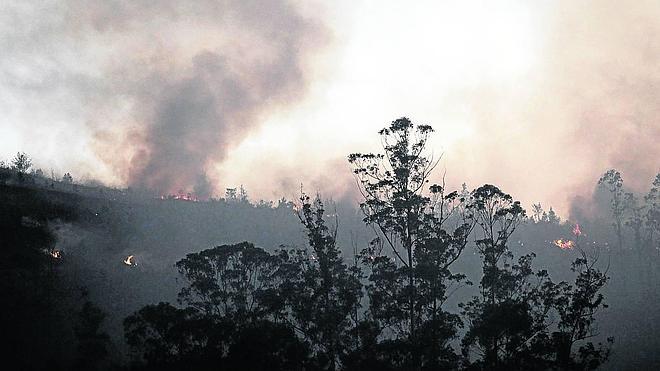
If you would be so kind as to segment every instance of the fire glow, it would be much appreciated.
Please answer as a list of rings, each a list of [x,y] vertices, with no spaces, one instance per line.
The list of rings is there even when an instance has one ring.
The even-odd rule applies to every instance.
[[[571,240],[567,239],[557,239],[552,241],[553,244],[563,250],[569,250],[574,248],[575,246],[575,242]],[[575,237],[579,239],[579,238],[583,233],[579,224],[576,223],[573,229],[572,228],[572,232]]]
[[[60,250],[56,249],[54,249],[48,252],[51,257],[55,259],[60,259],[62,255]]]
[[[125,265],[132,266],[136,265],[133,261],[134,256],[133,255],[129,255],[123,262]]]
[[[196,196],[191,193],[186,193],[180,192],[176,194],[164,195],[160,196],[161,200],[180,200],[185,201],[198,202],[199,200]]]
[[[574,247],[574,243],[572,240],[568,240],[558,239],[553,241],[553,244],[561,249],[566,250],[572,249]]]
[[[579,224],[576,223],[575,227],[573,229],[573,234],[577,237],[581,236],[582,234],[582,232]]]

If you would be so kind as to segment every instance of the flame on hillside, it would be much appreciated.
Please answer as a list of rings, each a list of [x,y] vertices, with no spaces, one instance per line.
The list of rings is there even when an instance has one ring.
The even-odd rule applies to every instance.
[[[582,232],[579,224],[576,223],[575,227],[573,229],[573,234],[577,237],[581,236],[582,234]]]
[[[42,249],[41,251],[45,254],[49,256],[54,259],[61,259],[62,257],[62,251],[58,249]]]
[[[133,255],[130,255],[123,260],[123,263],[129,266],[134,266],[137,264],[133,261],[134,257]]]
[[[197,202],[199,201],[198,197],[191,193],[186,193],[180,192],[176,194],[165,195],[161,195],[161,200],[177,200],[188,201]]]
[[[575,245],[573,241],[572,240],[568,240],[558,239],[553,241],[553,244],[561,249],[566,250],[572,249],[574,246]]]

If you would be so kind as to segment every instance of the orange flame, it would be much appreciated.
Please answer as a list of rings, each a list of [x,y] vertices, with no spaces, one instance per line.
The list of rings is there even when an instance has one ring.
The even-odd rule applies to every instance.
[[[569,240],[558,239],[553,241],[553,244],[560,248],[564,250],[571,249],[574,247],[574,242],[570,240]]]
[[[129,266],[132,266],[136,264],[133,261],[134,256],[133,255],[129,255],[123,262],[125,264]]]
[[[180,192],[176,194],[165,195],[161,195],[161,200],[178,200],[187,201],[198,202],[199,200],[195,195],[191,193],[186,193]]]
[[[54,258],[56,259],[60,259],[61,257],[61,251],[57,249],[52,249],[54,250],[49,251],[49,255]]]
[[[573,234],[577,237],[581,236],[582,234],[582,232],[579,224],[576,223],[575,227],[573,229]]]

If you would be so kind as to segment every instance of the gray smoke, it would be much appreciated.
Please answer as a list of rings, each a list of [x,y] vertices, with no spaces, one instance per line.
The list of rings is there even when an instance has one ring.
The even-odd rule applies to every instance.
[[[71,0],[55,2],[16,2],[3,6],[2,46],[12,55],[0,58],[3,84],[24,97],[28,91],[41,98],[24,104],[55,104],[61,106],[64,118],[75,118],[82,123],[71,130],[90,131],[95,139],[93,151],[121,181],[131,186],[166,193],[199,191],[202,198],[213,193],[213,182],[205,175],[213,172],[213,166],[221,162],[232,145],[238,142],[272,110],[290,104],[303,95],[306,89],[306,62],[309,56],[329,39],[326,30],[286,0],[266,1],[197,1],[193,2],[129,0]]]

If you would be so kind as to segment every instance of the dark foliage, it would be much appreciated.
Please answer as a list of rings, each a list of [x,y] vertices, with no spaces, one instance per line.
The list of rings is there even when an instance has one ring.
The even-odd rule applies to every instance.
[[[136,354],[136,367],[207,369],[212,367],[261,369],[430,370],[444,369],[505,370],[574,370],[593,369],[608,359],[609,347],[587,341],[595,334],[595,313],[605,306],[601,290],[609,277],[595,266],[597,259],[584,253],[572,265],[575,283],[553,283],[546,270],[533,271],[534,253],[515,258],[509,246],[510,238],[526,217],[520,203],[491,184],[473,190],[447,192],[444,185],[427,184],[435,163],[423,154],[431,127],[414,125],[404,117],[381,131],[385,154],[354,154],[349,157],[364,197],[361,206],[365,222],[376,233],[373,242],[360,253],[351,267],[344,262],[337,244],[338,216],[327,212],[321,200],[302,195],[296,213],[307,234],[308,246],[302,249],[289,248],[270,253],[247,242],[217,247],[188,255],[175,265],[186,282],[179,295],[180,308],[166,303],[145,307],[125,320],[126,339]],[[483,261],[478,295],[460,305],[461,313],[452,313],[445,305],[454,289],[471,283],[464,274],[450,271],[468,245],[470,235],[475,237],[475,249]],[[537,206],[537,222],[558,224],[558,219]],[[462,352],[455,350],[460,340]]]
[[[364,222],[373,228],[377,236],[363,253],[363,260],[370,274],[367,289],[370,302],[367,320],[379,330],[378,338],[384,340],[376,350],[376,356],[385,359],[391,356],[389,348],[395,343],[399,354],[387,362],[403,369],[436,368],[455,367],[458,360],[449,344],[457,335],[460,319],[444,310],[443,305],[447,298],[449,286],[464,282],[465,275],[452,273],[449,268],[463,252],[474,223],[466,204],[468,200],[455,192],[446,192],[444,185],[428,185],[430,173],[437,163],[423,155],[429,135],[434,130],[428,125],[415,126],[406,117],[392,122],[390,126],[380,131],[385,154],[350,154],[349,161],[353,166],[364,200],[360,205],[365,215]]]
[[[59,272],[60,260],[65,258],[56,246],[56,238],[53,232],[54,224],[60,221],[73,221],[78,214],[74,206],[78,199],[74,196],[61,194],[56,197],[48,197],[44,193],[31,189],[0,185],[0,250],[2,254],[0,261],[0,297],[5,298],[0,308],[0,355],[4,361],[21,369],[61,369],[71,368],[79,362],[90,370],[105,354],[105,336],[99,328],[103,319],[102,313],[88,301],[80,305],[76,291],[63,285]],[[77,313],[81,315],[70,319],[70,312]],[[25,159],[19,161],[24,164]]]
[[[589,370],[599,368],[609,359],[612,339],[601,336],[597,322],[607,305],[603,292],[611,277],[599,254],[610,251],[575,234],[572,249],[552,264],[566,267],[562,282],[554,282],[545,267],[535,268],[535,254],[516,246],[521,224],[529,221],[529,233],[559,234],[568,228],[551,209],[546,213],[537,203],[529,220],[519,202],[489,183],[474,190],[451,191],[428,180],[436,162],[424,154],[431,127],[400,118],[381,131],[383,154],[351,154],[349,158],[364,198],[360,204],[364,222],[375,237],[361,251],[354,245],[354,260],[344,260],[338,236],[339,216],[319,199],[302,194],[297,205],[283,200],[278,205],[250,202],[245,189],[228,189],[226,198],[197,204],[172,198],[144,202],[145,216],[140,216],[131,208],[130,197],[116,193],[93,200],[94,212],[75,192],[89,192],[68,178],[57,185],[72,192],[49,191],[48,196],[38,190],[38,182],[28,182],[28,167],[0,170],[2,247],[0,295],[16,298],[2,306],[3,356],[25,369],[113,369],[117,352],[104,330],[106,315],[86,294],[81,299],[63,288],[59,271],[64,256],[53,231],[62,220],[96,227],[117,244],[135,246],[151,237],[142,226],[154,210],[184,217],[184,226],[199,236],[214,228],[201,223],[208,215],[230,217],[240,232],[221,225],[208,239],[218,239],[220,233],[243,233],[267,221],[274,232],[264,240],[282,240],[293,232],[281,219],[297,217],[306,234],[306,245],[264,249],[247,242],[228,244],[188,254],[174,265],[178,273],[178,302],[144,305],[147,300],[116,317],[124,318],[124,338],[131,351],[130,369],[318,370]],[[619,257],[635,256],[640,269],[629,275],[648,283],[658,256],[660,174],[645,197],[626,191],[619,173],[611,169],[598,182],[608,198],[614,244]],[[172,244],[200,244],[203,238],[191,242],[169,230],[163,232]],[[153,250],[173,257],[179,250]],[[129,278],[137,277],[132,267],[122,272]],[[33,179],[42,179],[44,174],[33,172]],[[573,265],[566,264],[566,256],[572,256]]]

